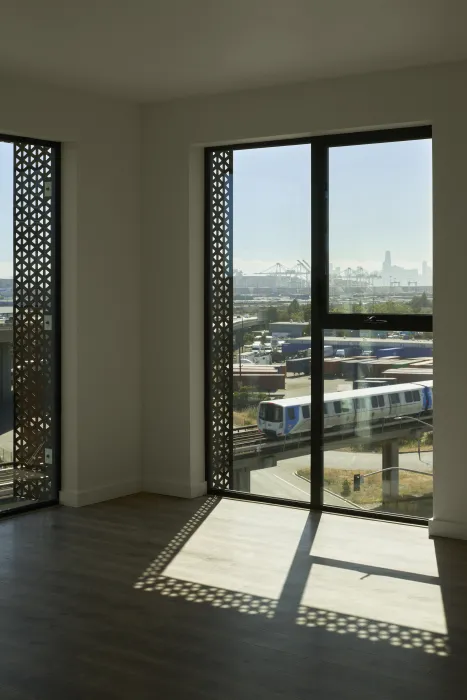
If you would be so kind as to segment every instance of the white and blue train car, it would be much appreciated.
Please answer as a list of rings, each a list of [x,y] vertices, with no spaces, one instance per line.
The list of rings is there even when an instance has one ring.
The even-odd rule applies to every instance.
[[[359,427],[363,429],[373,423],[377,423],[385,418],[396,418],[414,415],[430,414],[433,407],[432,381],[401,384],[380,387],[329,393],[324,395],[324,431],[338,431],[340,434],[358,432]],[[310,432],[311,428],[311,397],[297,397],[288,399],[261,402],[258,411],[258,429],[268,437],[274,438]]]

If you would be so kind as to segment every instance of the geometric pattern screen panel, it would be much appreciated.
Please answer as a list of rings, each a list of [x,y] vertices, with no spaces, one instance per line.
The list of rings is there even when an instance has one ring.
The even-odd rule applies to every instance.
[[[233,465],[233,414],[232,410],[233,390],[233,267],[232,252],[233,248],[232,179],[233,151],[229,149],[206,150],[207,191],[207,250],[206,261],[208,265],[206,311],[206,354],[207,358],[206,377],[207,390],[206,405],[206,434],[208,483],[212,489],[232,489]]]
[[[55,425],[57,418],[55,408],[56,382],[55,373],[58,369],[55,354],[56,299],[55,276],[56,252],[56,165],[58,146],[24,142],[14,142],[14,276],[13,289],[14,307],[13,330],[13,384],[14,426],[13,493],[14,501],[47,501],[57,498],[57,485],[58,456],[55,437],[60,425]]]

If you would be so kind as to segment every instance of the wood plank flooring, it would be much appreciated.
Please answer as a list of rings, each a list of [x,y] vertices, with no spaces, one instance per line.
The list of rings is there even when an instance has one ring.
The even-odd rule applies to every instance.
[[[142,494],[80,509],[52,508],[0,521],[0,700],[116,699],[276,700],[301,698],[379,700],[467,698],[467,543],[428,539],[427,529],[325,514],[320,517],[301,510],[211,497],[189,501]]]

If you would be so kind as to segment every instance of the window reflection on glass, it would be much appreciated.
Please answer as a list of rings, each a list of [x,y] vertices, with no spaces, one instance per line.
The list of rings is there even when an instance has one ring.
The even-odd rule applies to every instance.
[[[234,297],[233,344],[233,489],[278,498],[310,502],[310,484],[297,474],[298,469],[309,464],[310,460],[311,266],[311,145],[295,145],[233,151],[233,289]]]
[[[432,169],[431,138],[411,141],[336,147],[329,150],[329,289],[330,311],[341,313],[414,314],[431,314],[433,298],[432,259]]]
[[[378,511],[425,518],[431,517],[433,500],[433,341],[431,333],[403,333],[396,344],[391,337],[382,338],[364,331],[327,332],[324,345],[333,349],[324,360],[324,503],[336,507]]]

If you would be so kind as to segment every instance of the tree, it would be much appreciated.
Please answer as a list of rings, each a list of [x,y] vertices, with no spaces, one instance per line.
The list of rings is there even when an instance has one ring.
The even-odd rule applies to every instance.
[[[302,313],[303,321],[309,323],[311,320],[311,305],[309,304],[305,304],[302,308]]]
[[[294,321],[299,322],[303,321],[303,310],[298,300],[294,299],[289,305],[288,310],[288,315],[290,320]]]
[[[300,305],[297,299],[293,299],[293,301],[289,304],[288,311],[291,318],[294,314],[300,313]]]
[[[282,309],[278,309],[278,315],[277,320],[286,322],[290,320],[290,316],[289,313],[288,308],[280,308]]]
[[[277,307],[271,306],[272,307],[268,307],[264,310],[264,314],[265,320],[268,324],[271,323],[279,321],[278,316],[278,311]]]
[[[409,306],[413,313],[421,313],[425,310],[429,310],[432,308],[432,304],[428,298],[426,293],[424,292],[418,296],[414,296],[410,302],[409,301]]]
[[[422,297],[420,296],[414,296],[410,302],[409,301],[409,305],[414,313],[420,313],[422,308]],[[425,296],[426,298],[426,293]]]
[[[265,400],[268,398],[268,394],[259,390],[256,386],[241,385],[237,391],[233,392],[233,410],[244,410],[250,406],[260,404],[258,403]]]
[[[341,495],[344,497],[348,497],[351,495],[351,491],[350,484],[347,478],[343,480]]]

